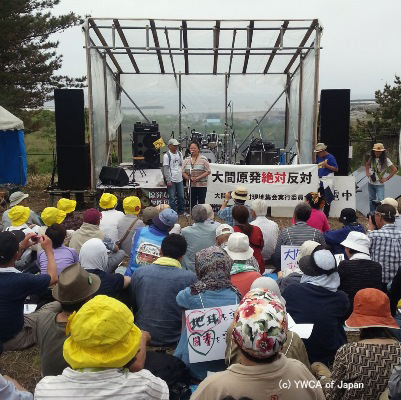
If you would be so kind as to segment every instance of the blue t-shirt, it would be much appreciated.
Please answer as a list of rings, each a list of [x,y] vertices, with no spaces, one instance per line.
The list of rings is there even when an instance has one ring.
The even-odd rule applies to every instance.
[[[319,157],[319,155],[316,159],[316,163],[318,166],[318,174],[319,178],[326,176],[332,173],[333,171],[325,167],[323,169],[322,165],[323,161],[326,161],[328,165],[334,167],[338,167],[335,157],[332,154],[328,153],[327,155],[323,157]]]
[[[40,294],[46,291],[50,282],[50,275],[46,274],[40,275],[35,275],[13,272],[0,272],[0,341],[4,342],[9,340],[16,336],[23,328],[24,324],[24,303],[28,295]]]

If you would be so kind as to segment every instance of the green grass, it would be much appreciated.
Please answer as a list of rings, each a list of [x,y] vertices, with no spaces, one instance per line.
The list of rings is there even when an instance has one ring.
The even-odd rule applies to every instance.
[[[30,134],[25,134],[25,142],[27,155],[28,167],[28,175],[40,175],[47,174],[52,172],[53,164],[53,159],[52,152],[55,147],[55,143],[54,139],[45,134],[42,129],[38,131]],[[50,155],[43,155],[48,154]]]

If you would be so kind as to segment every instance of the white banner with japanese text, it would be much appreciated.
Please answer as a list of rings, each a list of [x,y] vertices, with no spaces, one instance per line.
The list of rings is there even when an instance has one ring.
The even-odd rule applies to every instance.
[[[251,165],[238,165],[216,164],[210,163],[211,173],[208,178],[208,186],[206,199],[206,203],[213,205],[221,205],[224,199],[225,193],[229,191],[233,191],[235,187],[241,185],[247,188],[249,196],[248,204],[250,205],[253,200],[258,199],[263,199],[268,201],[269,206],[287,206],[294,207],[301,201],[303,201],[306,194],[313,191],[317,191],[319,184],[317,165],[313,164],[289,165],[263,165],[259,166]]]

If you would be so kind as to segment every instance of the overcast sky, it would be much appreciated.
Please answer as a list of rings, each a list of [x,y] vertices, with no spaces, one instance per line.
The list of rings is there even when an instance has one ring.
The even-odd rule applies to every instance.
[[[52,10],[55,15],[72,11],[82,15],[89,14],[93,17],[130,18],[218,19],[306,19],[318,18],[324,29],[321,42],[320,89],[351,88],[351,98],[374,98],[375,90],[382,89],[385,83],[393,83],[395,73],[401,75],[401,0],[284,0],[278,1],[260,0],[104,0],[62,0],[60,4]],[[83,48],[84,38],[79,27],[75,27],[55,36],[60,42],[59,52],[64,55],[63,67],[60,73],[75,76],[86,75],[86,62]]]

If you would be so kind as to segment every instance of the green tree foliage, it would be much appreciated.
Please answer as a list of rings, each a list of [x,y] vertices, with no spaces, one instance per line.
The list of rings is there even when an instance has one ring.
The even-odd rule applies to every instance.
[[[378,108],[372,111],[367,111],[367,113],[371,118],[367,121],[357,121],[356,129],[352,130],[352,134],[353,138],[370,139],[374,141],[379,137],[384,135],[389,136],[398,136],[401,126],[401,77],[396,75],[393,86],[386,84],[383,90],[377,90],[375,93],[375,100],[378,105]]]
[[[68,86],[74,86],[81,85],[85,78],[74,79],[66,76],[55,75],[55,72],[62,66],[62,56],[56,53],[59,42],[49,40],[50,35],[64,30],[81,22],[79,17],[72,12],[68,14],[54,17],[49,10],[58,4],[61,0],[1,0],[0,6],[0,105],[22,117],[21,109],[27,108],[36,109],[52,98],[53,89]]]

